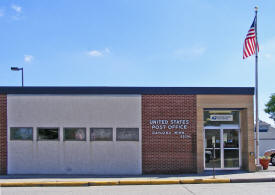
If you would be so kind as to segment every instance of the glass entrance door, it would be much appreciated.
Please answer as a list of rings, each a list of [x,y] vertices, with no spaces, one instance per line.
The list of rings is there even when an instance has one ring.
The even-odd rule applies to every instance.
[[[221,137],[219,129],[207,129],[205,132],[205,168],[213,168],[214,165],[215,167],[216,168],[221,168],[221,146],[220,137]],[[215,160],[213,162],[212,159],[214,156]]]
[[[223,146],[224,160],[223,158],[224,164],[224,168],[237,168],[241,167],[239,165],[240,158],[239,160],[239,131],[235,129],[223,129]]]
[[[240,167],[240,156],[239,129],[219,128],[206,128],[204,134],[205,134],[204,147],[204,155],[205,169],[210,169],[214,167],[220,169],[239,169]],[[211,159],[214,157],[214,160]]]

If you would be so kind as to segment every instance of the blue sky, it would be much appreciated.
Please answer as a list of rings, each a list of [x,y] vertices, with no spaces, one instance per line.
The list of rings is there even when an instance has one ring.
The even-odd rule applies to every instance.
[[[242,56],[243,41],[254,17],[254,6],[259,5],[258,22],[258,37],[260,49],[259,58],[259,92],[260,118],[267,121],[272,122],[263,111],[264,105],[268,100],[270,95],[275,92],[274,76],[275,70],[275,27],[274,23],[275,15],[275,1],[271,0],[262,1],[244,0],[240,1],[200,0],[70,0],[0,0],[0,86],[17,86],[21,84],[21,73],[9,71],[11,66],[24,67],[25,86],[143,86],[224,87],[254,87],[254,56],[243,61]]]

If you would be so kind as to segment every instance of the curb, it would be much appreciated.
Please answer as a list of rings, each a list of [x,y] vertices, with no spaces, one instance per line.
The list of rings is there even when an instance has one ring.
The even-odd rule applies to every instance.
[[[77,182],[73,181],[69,181],[63,182],[65,181],[45,182],[10,182],[0,183],[0,187],[44,187],[71,186],[101,186],[122,185],[153,185],[174,184],[208,184],[213,183],[211,184],[218,183],[242,183],[263,182],[275,182],[275,178],[258,178],[236,179],[222,178],[216,179],[212,179],[208,178],[210,179],[190,179],[168,180],[161,180],[157,179],[151,180],[125,180],[103,181],[79,181]]]
[[[230,179],[184,179],[179,181],[181,182],[179,183],[184,184],[198,184],[213,183],[230,183]]]
[[[39,187],[60,186],[88,186],[88,182],[8,182],[6,183],[0,183],[0,187]]]
[[[119,181],[88,181],[87,184],[87,186],[106,186],[115,185],[119,185]]]
[[[230,182],[233,183],[246,183],[261,182],[275,182],[275,178],[250,178],[246,179],[230,179]]]
[[[151,181],[149,180],[120,180],[119,183],[119,185],[150,185],[151,183]]]

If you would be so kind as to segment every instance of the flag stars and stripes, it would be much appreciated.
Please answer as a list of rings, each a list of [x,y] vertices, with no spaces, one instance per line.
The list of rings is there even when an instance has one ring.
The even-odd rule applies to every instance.
[[[254,54],[255,54],[256,50],[255,51],[256,45],[256,37],[255,30],[256,16],[247,34],[244,42],[243,51],[243,59],[244,59]],[[257,43],[258,52],[259,51],[259,47]]]

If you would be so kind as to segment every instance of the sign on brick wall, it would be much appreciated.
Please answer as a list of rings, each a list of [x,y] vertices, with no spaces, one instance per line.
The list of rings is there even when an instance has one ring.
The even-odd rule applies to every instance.
[[[143,95],[142,98],[142,163],[143,173],[179,173],[196,172],[196,99],[196,95]]]
[[[152,131],[152,135],[168,135],[166,136],[173,135],[177,135],[182,139],[191,138],[191,136],[186,134],[186,131],[190,125],[190,120],[182,119],[178,119],[164,120],[159,119],[155,120],[150,120],[149,122],[151,126]]]

